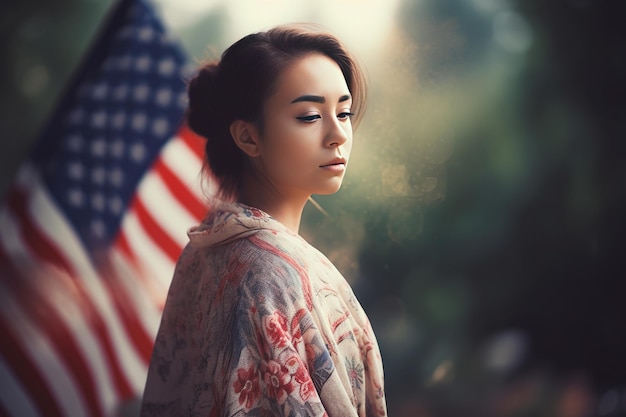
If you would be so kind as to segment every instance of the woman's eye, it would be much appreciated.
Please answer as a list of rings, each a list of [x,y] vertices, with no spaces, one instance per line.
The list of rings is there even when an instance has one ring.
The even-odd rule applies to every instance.
[[[309,123],[321,118],[321,116],[316,114],[314,115],[302,116],[296,117],[296,119],[301,121],[308,122],[310,122]]]
[[[350,112],[343,112],[338,114],[338,118],[341,120],[345,120],[353,116],[354,116],[354,114]]]

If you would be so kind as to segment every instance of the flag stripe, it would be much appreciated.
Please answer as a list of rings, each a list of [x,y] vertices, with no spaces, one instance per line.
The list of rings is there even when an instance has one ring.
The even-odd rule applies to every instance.
[[[73,384],[46,341],[39,332],[34,331],[24,318],[22,313],[14,306],[11,298],[7,296],[6,292],[2,291],[0,296],[2,301],[0,305],[0,332],[3,336],[3,341],[0,345],[0,353],[13,368],[14,374],[19,375],[35,395],[34,399],[43,415],[54,417],[72,415],[78,417],[85,416],[86,414],[75,392]]]
[[[0,316],[0,332],[3,340],[0,344],[0,354],[12,372],[19,381],[20,385],[27,387],[29,391],[37,395],[31,396],[31,400],[35,403],[35,407],[47,416],[52,417],[62,417],[63,415],[55,399],[49,390],[47,384],[38,369],[30,360],[27,355],[25,350],[14,333],[8,326],[4,319]],[[9,402],[12,403],[14,399],[8,398]],[[15,416],[21,416],[21,414],[15,414]],[[3,387],[2,392],[6,389]]]
[[[124,217],[123,232],[129,245],[133,254],[144,267],[148,275],[158,285],[166,291],[171,281],[174,264],[169,257],[150,237],[143,228],[134,210],[130,210]]]
[[[0,357],[0,381],[2,381],[2,389],[0,389],[0,416],[40,417],[42,416],[33,401],[29,392],[25,390],[9,365],[5,361],[1,354]]]
[[[108,362],[108,367],[112,370],[120,398],[128,398],[133,391],[143,386],[144,368],[143,362],[137,354],[135,347],[129,343],[128,335],[124,333],[123,326],[119,321],[118,313],[113,310],[113,304],[108,296],[109,292],[104,287],[107,281],[98,275],[78,239],[62,215],[50,199],[34,172],[25,165],[20,176],[20,184],[29,189],[30,200],[28,210],[28,218],[36,222],[38,234],[44,234],[53,247],[63,251],[61,256],[71,265],[71,270],[77,271],[76,276],[72,276],[81,294],[88,303],[96,320],[93,327],[97,332]]]
[[[152,350],[152,338],[147,332],[138,319],[136,310],[132,299],[126,292],[123,286],[119,284],[117,275],[111,265],[107,265],[103,264],[101,272],[104,276],[104,280],[107,284],[106,287],[109,292],[110,298],[121,317],[122,322],[131,341],[137,349],[141,358],[146,365],[148,364]]]
[[[177,177],[170,167],[160,158],[155,165],[155,169],[169,190],[179,202],[182,202],[186,208],[196,219],[202,219],[207,211],[207,205],[202,200],[198,199],[194,193]]]
[[[141,274],[144,275],[142,271],[135,267],[125,254],[123,253],[114,246],[111,250],[110,260],[116,283],[123,288],[135,309],[137,315],[137,319],[149,335],[151,341],[154,339],[160,320],[165,297],[165,293],[162,291],[157,294],[149,292],[153,286],[147,287],[143,284],[144,281],[153,282],[150,280],[144,279],[124,279],[124,277],[137,277]]]
[[[143,207],[149,214],[158,228],[169,237],[179,253],[181,248],[187,243],[188,239],[186,233],[188,228],[198,223],[196,219],[180,202],[171,192],[157,172],[152,171],[149,175],[146,176],[140,186],[138,193],[140,202]]]
[[[81,350],[75,349],[76,357],[87,361],[82,369],[89,372],[95,382],[102,403],[107,410],[113,407],[118,400],[112,379],[97,338],[92,331],[87,299],[80,297],[74,281],[58,268],[39,262],[28,250],[19,233],[17,220],[13,218],[8,210],[0,210],[0,225],[3,231],[0,241],[0,255],[5,254],[4,259],[0,256],[0,264],[6,266],[8,279],[2,281],[20,295],[14,299],[21,300],[26,312],[30,312],[31,318],[39,323],[39,331],[54,341],[56,350],[63,356],[66,341],[70,341],[70,353],[74,342]],[[71,370],[76,375],[76,367],[82,364],[72,362],[73,355],[69,360]],[[66,335],[55,335],[60,329],[62,333],[71,332]],[[10,251],[14,261],[7,259]],[[55,318],[58,323],[48,323]],[[31,310],[29,306],[38,306]]]
[[[52,241],[33,224],[29,216],[18,216],[19,213],[26,213],[34,204],[36,208],[43,209],[31,201],[28,208],[25,195],[20,191],[16,189],[10,199],[10,207],[20,220],[21,234],[26,243],[37,259],[44,259],[64,270],[74,279],[79,296],[87,300],[91,298],[84,287],[82,280],[74,278],[77,276],[75,267],[66,262],[64,257],[58,249],[58,245]],[[118,394],[123,397],[129,397],[132,391],[129,384],[121,370],[104,321],[98,309],[91,302],[87,302],[83,304],[86,310],[85,315],[93,321],[92,327],[105,351],[108,365],[113,372]],[[46,224],[51,227],[57,222]],[[32,219],[38,219],[35,214]],[[50,214],[47,209],[45,214]]]
[[[159,284],[159,281],[154,279],[154,276],[144,264],[143,265],[134,250],[132,249],[124,229],[122,229],[118,235],[112,250],[117,249],[128,265],[131,270],[134,271],[133,275],[138,283],[144,288],[145,292],[149,295],[155,306],[162,310],[165,299],[165,293],[167,288]]]
[[[40,234],[28,217],[24,216],[19,216],[20,213],[26,213],[28,207],[27,200],[27,196],[21,189],[13,188],[10,193],[8,199],[8,205],[11,211],[16,214],[21,221],[22,234],[25,238],[28,244],[37,255],[41,262],[48,263],[66,271],[72,276],[75,272],[71,268],[64,260],[60,253],[50,241]]]
[[[17,271],[13,270],[16,279],[7,280],[3,282],[9,285],[9,290],[12,294],[12,298],[17,302],[28,317],[38,328],[44,329],[52,347],[70,373],[74,378],[81,395],[85,398],[91,414],[96,417],[102,416],[100,400],[97,395],[94,382],[89,372],[89,367],[75,340],[73,335],[50,303],[26,286],[27,278]],[[4,252],[0,249],[0,260],[7,260]],[[30,303],[34,304],[38,308],[29,308]],[[55,279],[48,276],[47,279]]]
[[[183,141],[193,152],[197,156],[200,161],[204,161],[204,151],[205,139],[193,133],[187,125],[183,125],[180,130],[179,135],[183,140]]]
[[[202,170],[202,160],[196,155],[191,147],[184,141],[184,137],[179,135],[164,147],[161,157],[164,163],[187,188],[192,191],[198,200],[202,201],[207,200],[200,185]],[[210,195],[211,190],[208,190]]]
[[[175,263],[180,253],[180,246],[167,234],[163,230],[150,214],[140,198],[136,198],[133,204],[133,207],[137,217],[141,225],[152,241],[157,242],[162,251],[166,254],[171,261]]]
[[[0,334],[4,337],[0,344],[0,417],[101,417],[117,415],[125,402],[139,397],[143,389],[150,355],[177,258],[188,240],[185,231],[203,217],[207,209],[199,184],[204,142],[185,126],[179,127],[185,109],[185,80],[189,75],[183,52],[169,36],[147,0],[122,0],[112,7],[99,35],[50,118],[28,160],[23,163],[0,211]]]

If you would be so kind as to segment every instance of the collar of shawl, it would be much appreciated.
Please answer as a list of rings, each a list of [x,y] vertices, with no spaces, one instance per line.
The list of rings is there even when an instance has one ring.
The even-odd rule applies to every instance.
[[[291,233],[287,228],[278,221],[262,210],[239,203],[230,203],[220,202],[213,206],[208,215],[202,223],[189,229],[187,233],[191,244],[194,246],[214,246],[229,242],[233,240],[244,238],[263,230],[277,231]]]

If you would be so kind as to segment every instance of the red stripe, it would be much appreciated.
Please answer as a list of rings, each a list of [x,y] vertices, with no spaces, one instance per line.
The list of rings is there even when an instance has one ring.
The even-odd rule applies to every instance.
[[[114,246],[116,246],[122,253],[126,255],[129,260],[135,265],[137,261],[134,253],[130,247],[128,240],[123,232],[123,229],[121,229],[116,239]]]
[[[143,360],[145,365],[148,365],[153,347],[152,339],[139,320],[137,311],[133,308],[136,304],[127,294],[123,285],[119,282],[121,277],[117,275],[109,263],[101,268],[110,297],[121,316],[122,322],[131,341],[138,351],[139,355]],[[124,277],[121,279],[133,279],[133,277]]]
[[[68,369],[74,378],[78,389],[93,416],[102,416],[99,399],[97,395],[97,389],[89,371],[89,366],[75,340],[72,332],[57,313],[56,308],[43,298],[35,291],[28,287],[27,279],[22,278],[16,268],[11,268],[11,275],[15,278],[3,280],[12,289],[13,295],[31,321],[35,322],[40,332],[46,335],[58,356],[62,359],[64,367]],[[62,282],[61,276],[51,276],[47,274],[44,279],[57,279]],[[6,259],[4,251],[0,247],[0,263]]]
[[[165,184],[170,192],[176,197],[176,199],[188,209],[196,219],[200,220],[205,216],[208,208],[205,204],[192,193],[189,189],[176,175],[163,161],[160,157],[155,164],[154,169]]]
[[[196,134],[187,126],[183,125],[180,129],[177,134],[190,149],[197,155],[200,160],[203,160],[205,151],[204,149],[205,143],[205,139],[202,137]]]
[[[145,289],[150,296],[152,301],[158,308],[162,310],[166,292],[161,286],[155,284],[155,282],[146,275],[145,270],[133,251],[128,242],[124,229],[122,228],[118,234],[114,246],[118,248],[120,252],[126,259],[129,264],[129,266],[133,268],[134,276],[141,284]]]
[[[52,417],[63,417],[60,408],[51,392],[47,383],[37,368],[26,354],[26,350],[9,325],[0,316],[0,335],[2,335],[2,341],[0,344],[0,354],[4,359],[8,367],[12,368],[15,377],[29,394],[34,406],[39,409],[41,415]],[[8,281],[19,278],[18,276],[4,259],[0,259],[0,264],[3,266],[2,271],[3,280]]]
[[[166,254],[172,262],[176,262],[182,250],[180,246],[161,228],[148,211],[140,198],[135,198],[132,207],[136,212],[139,220],[143,227],[150,237],[152,241],[156,243]]]
[[[0,344],[0,353],[5,359],[6,364],[13,369],[13,373],[23,386],[26,387],[31,394],[31,399],[39,410],[41,415],[49,417],[64,417],[55,399],[51,393],[47,384],[37,368],[33,365],[25,353],[26,349],[21,346],[18,339],[6,323],[0,317],[0,332],[3,336],[3,340]]]
[[[16,217],[21,219],[22,234],[29,246],[35,252],[42,261],[58,267],[68,272],[71,276],[75,275],[75,271],[73,271],[70,265],[65,262],[64,258],[48,238],[40,234],[33,224],[29,221],[28,216],[27,198],[24,192],[14,188],[8,197],[8,205],[12,212],[18,216]]]
[[[90,297],[84,288],[80,279],[76,279],[76,274],[65,260],[51,241],[43,234],[37,228],[26,214],[27,210],[26,198],[22,192],[16,191],[9,197],[9,205],[14,214],[16,219],[20,219],[21,234],[29,247],[35,254],[36,258],[51,262],[68,272],[68,276],[72,279],[79,294],[79,299],[84,300],[80,305],[84,310],[84,316],[90,319],[91,324],[105,353],[107,363],[112,372],[118,394],[123,398],[129,398],[134,394],[130,384],[122,372],[105,324],[98,311],[90,301]]]

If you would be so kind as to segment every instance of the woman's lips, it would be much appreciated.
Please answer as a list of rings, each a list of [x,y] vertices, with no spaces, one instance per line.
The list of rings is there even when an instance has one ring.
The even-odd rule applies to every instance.
[[[320,166],[321,168],[334,172],[341,172],[345,170],[345,163],[336,163],[332,164],[329,164]]]
[[[325,164],[319,166],[322,168],[333,172],[341,172],[345,170],[346,160],[342,158],[336,158]]]

